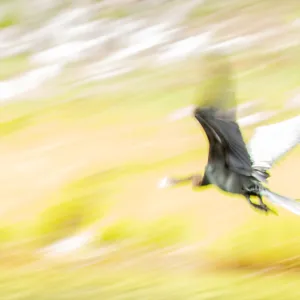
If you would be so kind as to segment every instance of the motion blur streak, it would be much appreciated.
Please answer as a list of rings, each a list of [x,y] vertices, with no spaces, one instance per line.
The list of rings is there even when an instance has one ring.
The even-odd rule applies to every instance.
[[[0,197],[1,201],[0,244],[0,294],[3,299],[145,299],[207,299],[238,300],[255,299],[289,300],[299,299],[299,277],[296,273],[300,266],[299,217],[279,208],[279,216],[267,216],[253,211],[242,201],[213,189],[197,193],[187,187],[165,190],[157,189],[157,179],[178,172],[196,172],[206,164],[208,150],[205,136],[199,133],[199,126],[189,114],[195,98],[204,85],[203,54],[213,50],[227,52],[233,64],[237,89],[238,121],[247,142],[259,127],[299,117],[300,101],[299,0],[253,0],[100,0],[64,0],[0,1]],[[268,184],[270,189],[295,199],[299,198],[300,190],[297,172],[300,166],[299,147],[295,148],[274,165]],[[281,137],[272,133],[270,144]]]

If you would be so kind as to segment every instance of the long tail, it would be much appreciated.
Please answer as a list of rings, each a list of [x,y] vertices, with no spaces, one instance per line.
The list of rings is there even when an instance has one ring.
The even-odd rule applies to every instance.
[[[294,213],[295,214],[300,215],[300,203],[293,199],[288,198],[275,193],[265,188],[262,192],[261,194],[267,198],[268,198],[268,200],[274,204],[282,207]]]

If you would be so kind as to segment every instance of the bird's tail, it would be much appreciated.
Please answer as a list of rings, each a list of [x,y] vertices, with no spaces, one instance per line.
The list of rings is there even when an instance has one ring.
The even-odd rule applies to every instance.
[[[284,196],[282,196],[271,191],[266,188],[265,187],[261,194],[267,198],[268,198],[269,201],[278,206],[280,206],[294,213],[295,214],[300,215],[300,203],[296,200],[288,198]]]

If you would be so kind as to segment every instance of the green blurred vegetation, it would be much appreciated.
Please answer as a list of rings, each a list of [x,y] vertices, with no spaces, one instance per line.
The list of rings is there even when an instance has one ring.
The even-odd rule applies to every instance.
[[[298,269],[300,265],[300,243],[298,237],[298,233],[300,226],[300,222],[299,217],[291,215],[282,215],[279,217],[270,217],[266,218],[258,217],[254,217],[244,225],[235,230],[230,234],[220,239],[216,243],[212,244],[208,252],[210,257],[219,267],[232,268],[263,268],[279,266],[289,269],[290,268]]]
[[[138,238],[142,233],[142,229],[140,227],[140,223],[142,223],[131,219],[122,219],[102,229],[100,233],[100,236],[97,236],[97,240],[96,240],[99,245],[102,243],[106,244],[115,243],[121,242],[134,239],[134,238]]]
[[[97,267],[70,269],[59,267],[54,267],[37,271],[9,271],[4,275],[0,275],[2,296],[11,297],[18,297],[18,299],[85,299],[108,299],[130,299],[137,300],[142,298],[146,299],[195,300],[223,299],[228,300],[249,299],[280,300],[278,299],[294,300],[299,298],[299,276],[295,274],[286,275],[280,274],[276,276],[268,275],[263,276],[258,274],[249,277],[249,273],[235,272],[216,274],[199,273],[195,275],[183,273],[158,273],[154,271],[138,271],[118,272]]]
[[[187,242],[192,232],[191,231],[192,227],[190,226],[189,222],[179,215],[175,216],[171,216],[163,217],[153,222],[147,226],[143,232],[144,238],[144,242],[147,246],[151,246],[161,248],[178,244],[183,244],[181,243]]]
[[[126,76],[99,84],[100,93],[92,93],[88,96],[80,96],[83,91],[96,89],[94,85],[82,86],[60,94],[54,98],[48,96],[44,101],[18,102],[5,105],[2,110],[2,119],[7,120],[1,123],[1,135],[9,135],[25,130],[28,125],[37,127],[46,122],[71,126],[77,122],[94,119],[90,126],[87,122],[82,124],[86,128],[108,130],[112,125],[121,124],[131,125],[153,120],[159,120],[176,109],[194,102],[202,86],[195,88],[195,78],[199,78],[201,73],[194,60],[186,63],[171,66],[163,69],[138,71],[135,75]],[[181,164],[199,156],[205,156],[206,149],[196,146],[180,154],[169,154],[167,158],[155,159],[146,162],[139,159],[129,161],[115,170],[91,175],[70,183],[48,203],[56,203],[41,215],[40,234],[55,232],[50,240],[54,240],[64,235],[69,234],[105,215],[106,210],[102,211],[104,202],[105,209],[109,198],[115,190],[122,191],[126,184],[146,173],[161,170],[176,163]],[[239,77],[252,64],[260,64],[261,60],[265,60],[266,56],[252,55],[246,57],[238,55],[232,58],[237,74],[237,92],[238,102],[242,102],[256,99],[262,96],[272,101],[265,101],[266,108],[280,108],[286,98],[286,94],[297,87],[299,83],[298,71],[300,66],[300,61],[297,55],[299,48],[287,50],[290,53],[281,53],[274,55],[278,60],[275,64],[270,63],[267,68]],[[121,221],[107,230],[104,240],[108,241],[132,234],[129,225],[125,222]],[[159,133],[160,127],[150,126],[135,126],[135,129],[128,133],[128,138],[137,141],[141,138],[152,137]],[[183,79],[179,77],[178,68],[181,72],[190,71]],[[78,221],[69,228],[67,224],[77,217]],[[153,238],[158,244],[164,239],[158,236]],[[161,225],[153,225],[167,230],[169,226]],[[109,87],[101,94],[101,86]],[[119,89],[112,88],[117,84],[123,84]],[[73,98],[79,94],[79,98],[69,101],[64,100]],[[172,232],[163,234],[172,238]],[[180,228],[177,235],[180,236]],[[108,89],[111,84],[112,90]]]
[[[132,13],[129,9],[128,7],[120,6],[121,7],[109,8],[110,9],[101,10],[97,17],[101,19],[119,19],[128,17],[132,15]]]
[[[198,6],[197,6],[192,10],[191,11],[188,16],[188,19],[192,20],[196,20],[206,17],[212,16],[218,9],[218,5],[220,5],[221,4],[216,1],[204,1],[206,2],[202,3]]]
[[[0,29],[4,29],[9,27],[12,26],[19,24],[22,18],[21,12],[17,9],[13,8],[15,9],[11,9],[4,14],[2,18],[0,18]]]
[[[36,101],[9,103],[2,107],[2,119],[8,119],[7,126],[13,126],[10,116],[19,122],[21,116],[25,114],[38,122],[45,122],[45,118],[49,120],[58,119],[62,122],[71,122],[88,117],[97,116],[101,126],[114,124],[124,121],[131,123],[146,120],[152,120],[163,117],[176,109],[195,102],[195,96],[201,93],[201,58],[174,64],[170,66],[153,68],[136,71],[132,74],[121,76],[115,79],[109,79],[99,83],[90,83],[62,91],[52,96],[46,95]],[[238,102],[240,103],[255,99],[265,98],[265,108],[280,108],[286,99],[287,93],[297,88],[299,83],[298,71],[300,66],[299,51],[299,45],[285,50],[267,54],[256,51],[240,52],[231,57],[237,79],[236,85]],[[27,64],[25,56],[3,60],[3,72],[10,72],[14,69],[14,65],[19,66],[23,64]],[[6,125],[1,123],[4,131]],[[180,72],[185,76],[179,76]]]
[[[43,212],[37,225],[37,229],[36,233],[43,245],[45,245],[55,241],[74,234],[83,228],[90,225],[106,216],[109,212],[110,208],[114,203],[112,196],[117,183],[117,181],[112,181],[110,172],[104,172],[86,176],[82,178],[70,183],[61,190],[58,194],[54,195],[54,198],[49,199],[50,206]]]
[[[99,246],[103,243],[109,243],[130,242],[133,248],[145,247],[148,249],[158,249],[181,244],[190,240],[193,232],[193,228],[188,220],[179,215],[174,216],[164,216],[157,219],[145,222],[145,221],[126,218],[127,219],[121,219],[101,229],[97,243]]]
[[[186,149],[178,150],[172,145],[160,152],[154,146],[145,152],[138,149],[129,159],[125,156],[114,164],[115,168],[107,166],[104,160],[88,166],[51,194],[40,198],[45,204],[45,209],[32,219],[20,223],[0,224],[0,266],[3,270],[0,274],[0,294],[7,296],[19,294],[18,299],[100,299],[192,299],[281,299],[299,299],[298,287],[300,278],[292,273],[274,276],[270,275],[263,278],[255,274],[249,278],[249,270],[264,272],[265,268],[280,266],[285,272],[299,267],[297,232],[300,224],[297,218],[290,215],[286,216],[280,210],[279,217],[263,216],[254,217],[247,223],[209,245],[204,257],[189,255],[172,258],[169,268],[185,260],[192,270],[192,273],[176,275],[159,271],[166,266],[161,261],[168,258],[153,255],[152,260],[144,260],[143,270],[133,268],[123,274],[120,270],[122,263],[128,263],[135,258],[145,249],[150,254],[168,247],[178,249],[201,242],[205,235],[205,230],[192,218],[180,213],[166,212],[158,217],[145,220],[122,214],[113,222],[97,228],[96,238],[87,251],[100,250],[108,245],[116,246],[117,250],[84,268],[74,263],[64,267],[44,267],[44,260],[37,262],[36,250],[40,247],[83,230],[110,216],[119,204],[121,208],[135,206],[141,202],[143,210],[148,210],[146,195],[156,188],[152,180],[167,170],[178,170],[190,162],[206,158],[207,149],[191,143]],[[38,101],[18,102],[5,105],[1,111],[1,129],[2,143],[7,138],[18,141],[17,152],[22,148],[22,132],[27,139],[38,140],[39,134],[27,136],[29,128],[42,128],[40,135],[44,137],[49,132],[43,131],[44,124],[84,136],[87,133],[107,132],[104,138],[92,137],[90,142],[95,139],[102,145],[122,139],[128,141],[128,145],[140,145],[141,141],[163,143],[172,129],[178,137],[190,133],[200,135],[198,126],[192,127],[192,121],[187,120],[177,121],[171,125],[164,119],[176,109],[192,104],[201,90],[199,61],[192,60],[161,69],[142,70],[133,74],[95,84],[86,85],[42,98]],[[299,87],[299,47],[271,55],[252,53],[239,53],[233,58],[237,79],[237,95],[239,103],[262,98],[266,99],[264,108],[281,108],[291,91]],[[173,209],[173,190],[168,193],[154,194],[151,200],[165,201],[172,200],[166,205]],[[197,267],[202,259],[216,270],[203,274]],[[116,143],[115,161],[127,150]],[[29,262],[36,264],[26,269],[7,269]],[[267,63],[267,67],[243,75],[252,67],[257,67]],[[126,132],[117,132],[127,126],[131,129]],[[144,187],[139,185],[149,179],[149,184]],[[11,71],[12,61],[4,68]],[[199,201],[213,200],[199,197]],[[199,211],[199,219],[206,217]],[[164,125],[170,130],[164,133]],[[52,139],[58,133],[52,131]],[[176,270],[181,274],[181,266]],[[247,269],[241,272],[236,269]]]
[[[244,21],[243,24],[244,29],[248,27],[250,23],[251,17],[256,16],[261,19],[265,18],[266,19],[271,15],[277,14],[278,20],[279,22],[283,21],[289,23],[296,19],[299,15],[298,3],[297,0],[289,0],[285,2],[277,0],[247,0],[243,1],[235,0],[224,1],[220,0],[212,0],[208,1],[204,1],[192,9],[189,13],[185,21],[188,22],[221,22],[237,16],[243,16]],[[265,15],[265,11],[269,11],[269,15]]]

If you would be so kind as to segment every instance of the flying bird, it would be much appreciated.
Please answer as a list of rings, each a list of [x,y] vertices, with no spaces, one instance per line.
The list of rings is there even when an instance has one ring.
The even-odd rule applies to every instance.
[[[213,185],[228,193],[242,195],[253,208],[266,212],[276,213],[263,202],[263,196],[274,204],[285,208],[296,214],[300,215],[300,203],[294,200],[273,192],[264,186],[270,175],[268,171],[276,161],[300,142],[300,121],[299,117],[287,121],[258,128],[250,142],[246,145],[236,119],[236,101],[232,82],[230,65],[223,55],[217,54],[211,54],[207,57],[206,78],[203,97],[204,101],[201,105],[197,105],[192,114],[203,128],[209,143],[209,151],[208,160],[203,176],[198,174],[182,178],[166,178],[160,183],[160,187],[172,186],[192,182],[193,187],[201,187]],[[251,197],[259,198],[259,204],[252,201]]]

